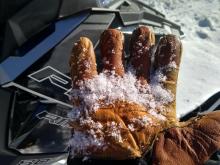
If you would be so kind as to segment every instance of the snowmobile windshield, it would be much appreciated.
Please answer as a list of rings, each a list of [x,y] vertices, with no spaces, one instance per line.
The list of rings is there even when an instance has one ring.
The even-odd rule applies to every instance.
[[[1,25],[0,40],[0,62],[9,56],[21,56],[27,52],[28,47],[32,47],[38,43],[41,39],[49,34],[54,30],[53,24],[56,19],[58,19],[69,16],[86,9],[99,7],[103,8],[107,8],[116,0],[91,0],[87,1],[75,0],[33,0],[29,1],[25,0],[17,2],[4,0],[0,8],[0,16],[1,20],[0,25]],[[24,46],[23,45],[28,43],[29,46],[26,45]],[[26,49],[25,51],[23,47]]]
[[[41,32],[45,31],[49,25],[53,23],[53,21],[57,18],[59,10],[60,2],[60,0],[46,0],[48,1],[40,0],[33,0],[31,1],[30,1],[19,10],[11,17],[6,21],[5,30],[3,35],[2,52],[1,50],[0,60],[2,60],[7,57],[13,55],[15,55],[15,49],[20,47],[24,44],[31,38],[32,38]],[[9,7],[12,5],[11,3]]]

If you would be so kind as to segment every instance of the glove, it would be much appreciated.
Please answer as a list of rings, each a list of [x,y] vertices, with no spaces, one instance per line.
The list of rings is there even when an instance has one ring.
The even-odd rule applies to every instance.
[[[179,164],[203,164],[213,152],[220,148],[220,136],[218,129],[209,130],[208,127],[218,127],[220,119],[218,120],[218,112],[183,123],[179,122],[176,117],[176,85],[178,74],[182,50],[182,45],[180,40],[174,35],[167,35],[161,38],[157,46],[155,46],[155,37],[153,33],[149,28],[143,26],[134,30],[131,37],[130,44],[130,54],[127,65],[125,64],[124,43],[124,37],[122,33],[115,29],[109,29],[103,32],[100,38],[100,43],[101,63],[97,72],[96,58],[91,41],[85,37],[81,37],[79,41],[74,44],[69,62],[73,88],[72,93],[73,111],[69,114],[70,120],[70,125],[73,129],[73,133],[70,142],[71,150],[70,152],[73,157],[79,157],[88,156],[93,158],[116,159],[132,159],[144,156],[153,147],[153,164],[164,164],[168,165]]]

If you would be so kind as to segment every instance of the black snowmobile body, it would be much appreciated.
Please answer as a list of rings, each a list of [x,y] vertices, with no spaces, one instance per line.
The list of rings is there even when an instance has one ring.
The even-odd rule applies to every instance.
[[[69,74],[68,61],[73,43],[78,40],[80,36],[85,36],[90,38],[93,42],[98,59],[99,53],[98,48],[99,36],[106,28],[118,28],[124,33],[127,43],[134,28],[138,26],[145,25],[149,26],[154,30],[157,39],[163,34],[172,33],[182,37],[183,33],[178,25],[166,19],[163,14],[147,5],[144,0],[92,0],[88,1],[72,0],[35,0],[9,1],[3,0],[0,4],[0,16],[1,20],[0,25],[0,107],[1,114],[0,117],[0,162],[4,165],[57,165],[66,164],[68,153],[68,141],[71,136],[71,130],[68,125],[67,113],[71,110],[71,104],[69,100],[69,93],[71,89],[71,80]],[[125,48],[125,52],[128,52],[128,48]]]

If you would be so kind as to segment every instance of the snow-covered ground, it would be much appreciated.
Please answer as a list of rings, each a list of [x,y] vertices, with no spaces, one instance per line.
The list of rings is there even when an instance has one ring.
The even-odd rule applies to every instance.
[[[165,14],[168,19],[180,25],[182,29],[185,34],[185,38],[182,40],[183,44],[183,53],[179,76],[177,91],[177,114],[181,115],[185,114],[198,106],[202,103],[212,95],[220,90],[220,0],[147,0],[146,2],[154,8]]]

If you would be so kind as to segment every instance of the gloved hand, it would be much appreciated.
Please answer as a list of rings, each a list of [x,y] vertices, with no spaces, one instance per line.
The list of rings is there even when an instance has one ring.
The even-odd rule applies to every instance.
[[[220,118],[218,112],[212,113],[206,116],[191,120],[185,123],[180,123],[176,118],[176,108],[175,104],[176,86],[181,56],[182,50],[181,42],[175,35],[167,35],[161,38],[157,46],[155,46],[155,38],[153,33],[146,27],[143,26],[136,29],[131,36],[129,61],[125,66],[124,53],[124,37],[122,33],[115,29],[109,29],[103,32],[100,39],[100,50],[102,63],[98,74],[96,63],[96,58],[91,41],[87,38],[81,37],[79,41],[74,44],[70,61],[70,67],[73,86],[72,95],[73,109],[70,115],[71,120],[70,123],[73,129],[73,135],[70,142],[71,146],[71,154],[76,157],[80,157],[87,156],[95,158],[120,159],[131,159],[144,156],[153,147],[153,164],[167,165],[186,164],[203,164],[213,152],[220,148]],[[207,129],[215,127],[215,129]]]

